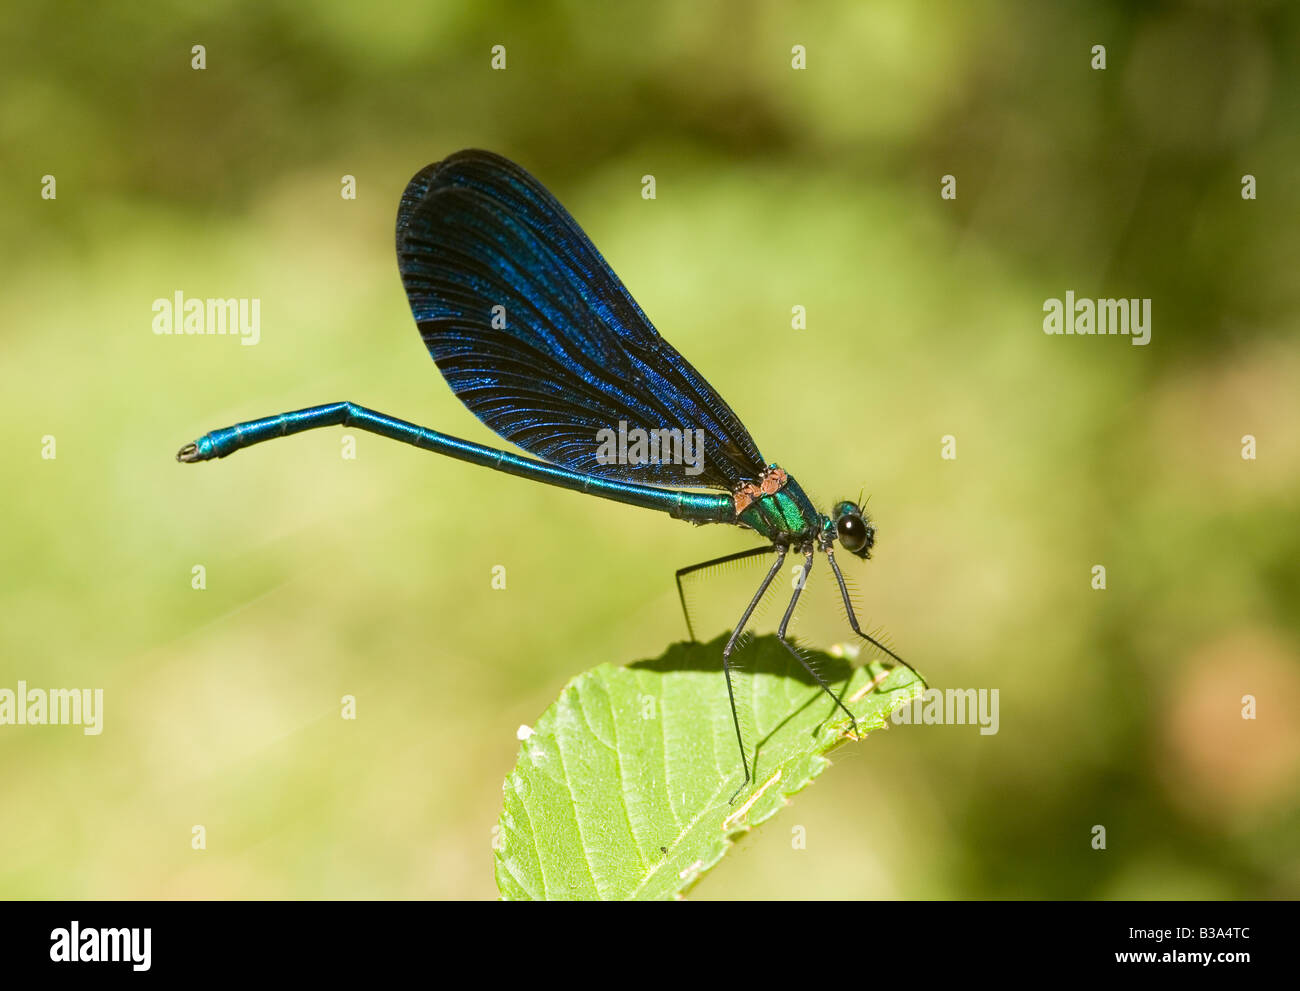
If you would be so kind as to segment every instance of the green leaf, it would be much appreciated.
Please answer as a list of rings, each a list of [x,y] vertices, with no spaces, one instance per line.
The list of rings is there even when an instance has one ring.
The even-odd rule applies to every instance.
[[[849,721],[773,636],[754,639],[739,655],[746,674],[736,684],[747,748],[752,756],[755,781],[728,804],[743,777],[721,664],[724,637],[707,644],[684,643],[673,646],[662,658],[625,667],[601,665],[572,680],[522,744],[516,768],[506,780],[495,861],[498,888],[504,899],[668,899],[679,894],[722,858],[737,835],[765,821],[830,764],[823,755],[852,736]],[[925,687],[909,670],[872,663],[853,670],[844,659],[802,650],[854,714],[861,734],[882,727],[892,710],[921,693]]]

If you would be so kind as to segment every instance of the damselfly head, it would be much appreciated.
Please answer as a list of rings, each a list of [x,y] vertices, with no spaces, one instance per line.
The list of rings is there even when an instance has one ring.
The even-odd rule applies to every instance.
[[[875,531],[866,512],[855,503],[843,500],[834,507],[833,516],[838,541],[844,549],[861,558],[868,559],[875,540]]]

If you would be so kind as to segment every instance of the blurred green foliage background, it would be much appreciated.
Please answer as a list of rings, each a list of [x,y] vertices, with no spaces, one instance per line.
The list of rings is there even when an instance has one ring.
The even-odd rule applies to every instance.
[[[868,491],[880,538],[873,562],[850,564],[864,616],[938,685],[1000,689],[1001,729],[902,726],[843,750],[835,768],[696,887],[695,897],[1064,898],[1296,897],[1300,892],[1300,449],[1299,262],[1300,8],[1288,3],[667,3],[648,5],[557,3],[146,3],[109,8],[54,2],[8,10],[0,114],[5,237],[0,285],[4,363],[0,686],[103,687],[105,730],[0,726],[0,894],[10,898],[493,897],[491,842],[519,723],[532,723],[570,677],[599,662],[655,657],[683,635],[672,570],[749,544],[747,537],[551,490],[360,434],[356,461],[341,458],[340,431],[321,431],[193,468],[172,461],[177,447],[217,425],[347,398],[457,435],[495,442],[445,386],[418,339],[396,272],[391,231],[400,189],[418,168],[466,145],[493,149],[523,163],[571,209],[656,324],[738,410],[762,448],[823,503]],[[1153,298],[1153,342],[1044,336],[1041,304],[1065,294]],[[262,341],[153,335],[151,303],[174,294],[261,298]],[[709,638],[734,619],[761,572],[742,572],[693,588]],[[797,630],[822,648],[848,633],[823,594]],[[342,175],[357,176],[357,201],[339,197]],[[957,176],[957,200],[939,198],[942,175]],[[340,719],[342,695],[357,696],[358,719]],[[507,46],[507,71],[490,70],[494,44]],[[939,458],[944,434],[957,437],[957,460]],[[1089,586],[1095,563],[1109,570],[1105,592]],[[1258,437],[1258,460],[1242,460],[1244,434]],[[1257,176],[1258,200],[1240,197],[1245,173]],[[657,177],[657,200],[641,199],[642,175]],[[794,44],[807,46],[807,70],[790,68]],[[190,68],[193,44],[206,45],[207,69]],[[207,827],[207,850],[191,850],[193,825]],[[807,329],[791,329],[791,306],[807,307]],[[1107,46],[1106,70],[1091,69],[1093,44]],[[40,198],[44,174],[57,177],[57,200]],[[1245,694],[1257,697],[1258,719],[1240,718]]]

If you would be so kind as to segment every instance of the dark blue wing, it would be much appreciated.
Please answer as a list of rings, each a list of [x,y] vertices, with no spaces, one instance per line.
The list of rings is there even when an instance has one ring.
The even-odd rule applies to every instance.
[[[662,338],[572,217],[538,181],[514,163],[489,152],[468,149],[423,169],[408,183],[399,208],[396,237],[400,273],[422,338],[449,385],[465,405],[500,436],[550,462],[599,477],[677,487],[731,488],[757,480],[766,464],[740,420],[697,371]],[[702,472],[675,463],[603,464],[597,460],[599,430],[618,430],[621,420],[631,429],[704,430]]]

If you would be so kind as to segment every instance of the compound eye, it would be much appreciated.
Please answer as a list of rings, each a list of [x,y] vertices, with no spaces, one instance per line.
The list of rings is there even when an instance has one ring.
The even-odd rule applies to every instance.
[[[861,553],[869,544],[870,536],[868,528],[860,516],[854,515],[846,515],[839,518],[836,522],[836,526],[839,540],[845,550],[855,554]]]

